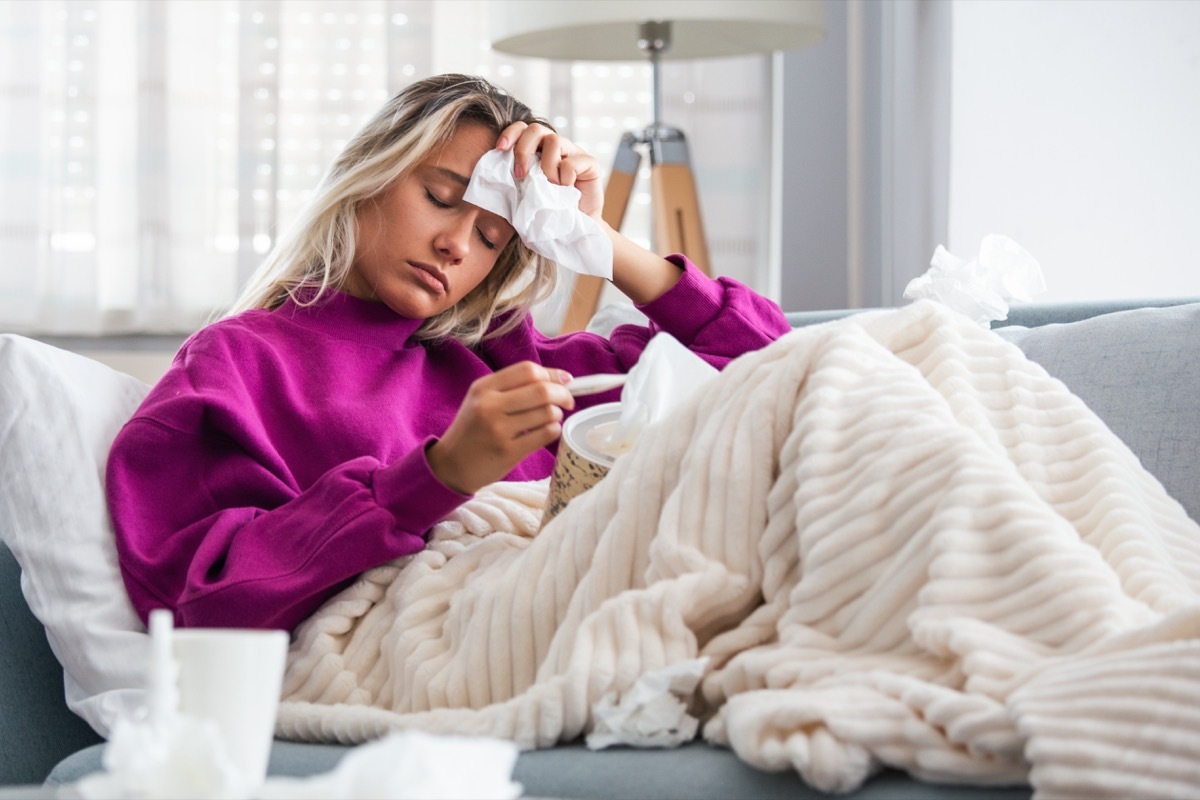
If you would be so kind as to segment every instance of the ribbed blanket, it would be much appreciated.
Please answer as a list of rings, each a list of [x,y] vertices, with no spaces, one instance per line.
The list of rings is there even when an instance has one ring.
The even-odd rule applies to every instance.
[[[428,550],[366,572],[300,627],[289,660],[278,731],[288,738],[359,743],[401,727],[509,738],[530,749],[586,734],[599,698],[631,687],[642,674],[705,655],[709,670],[691,701],[705,737],[763,770],[792,770],[826,791],[850,792],[884,764],[924,779],[979,784],[1032,783],[1038,797],[1195,797],[1200,791],[1200,529],[1104,423],[1064,386],[1003,339],[929,300],[798,330],[736,361],[670,419],[651,427],[603,480],[538,532],[546,482],[490,486],[434,529]]]

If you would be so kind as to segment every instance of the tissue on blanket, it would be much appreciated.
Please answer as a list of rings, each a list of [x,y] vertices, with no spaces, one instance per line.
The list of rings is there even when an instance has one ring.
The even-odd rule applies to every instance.
[[[965,260],[950,253],[941,245],[937,247],[931,261],[931,268],[923,275],[910,281],[904,292],[904,297],[911,300],[932,299],[966,315],[985,328],[994,320],[1003,320],[1008,316],[1008,300],[1027,302],[1046,288],[1040,265],[1027,251],[1010,238],[997,234],[989,234],[982,239],[979,254],[975,259]]]
[[[491,150],[483,155],[474,170],[464,196],[465,201],[505,218],[530,249],[566,268],[582,274],[612,279],[612,243],[596,221],[579,210],[580,191],[572,186],[561,186],[550,183],[535,158],[528,173],[518,184],[513,176],[514,156],[512,151]]]
[[[516,745],[508,741],[484,737],[436,736],[418,731],[401,731],[356,748],[344,757],[331,772],[304,779],[272,778],[267,781],[259,796],[263,800],[356,800],[370,798],[390,798],[394,800],[459,800],[464,797],[485,800],[509,800],[520,796],[523,786],[510,780],[519,753]]]
[[[623,453],[629,449],[645,427],[665,418],[672,411],[718,374],[718,370],[693,353],[668,333],[660,332],[653,337],[629,373],[621,394],[621,412],[619,420],[608,435],[607,449],[615,453]]]
[[[685,700],[692,696],[704,675],[709,659],[687,659],[642,675],[631,689],[623,693],[609,692],[593,706],[594,726],[586,740],[587,748],[595,750],[621,744],[638,747],[664,748],[677,746],[696,737],[699,720],[688,714]]]

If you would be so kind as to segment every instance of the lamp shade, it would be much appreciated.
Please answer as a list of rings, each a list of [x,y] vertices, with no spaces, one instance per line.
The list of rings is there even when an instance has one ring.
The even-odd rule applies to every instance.
[[[489,16],[492,48],[517,55],[570,60],[643,60],[647,54],[638,45],[640,25],[647,22],[671,22],[671,44],[661,55],[665,59],[724,57],[792,49],[821,41],[825,35],[824,0],[632,0],[496,0]]]

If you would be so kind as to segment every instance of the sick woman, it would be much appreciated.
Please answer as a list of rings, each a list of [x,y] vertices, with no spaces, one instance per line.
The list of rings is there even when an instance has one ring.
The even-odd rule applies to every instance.
[[[443,75],[414,83],[388,102],[342,150],[290,232],[282,237],[224,317],[201,328],[184,343],[168,370],[116,438],[107,465],[107,490],[124,584],[143,622],[154,608],[170,608],[178,625],[292,629],[365,570],[424,548],[430,528],[491,482],[544,480],[550,475],[564,418],[586,404],[616,399],[612,394],[575,400],[564,385],[574,376],[628,372],[655,333],[665,330],[717,369],[789,330],[779,307],[734,280],[708,278],[682,255],[657,256],[626,238],[601,220],[603,193],[597,161],[507,93],[475,76]],[[513,152],[513,180],[523,180],[536,162],[551,183],[579,190],[578,210],[596,221],[612,244],[612,282],[649,320],[647,325],[620,325],[607,338],[587,331],[549,337],[534,328],[530,309],[552,292],[557,265],[533,253],[504,218],[463,200],[479,158],[493,149]]]

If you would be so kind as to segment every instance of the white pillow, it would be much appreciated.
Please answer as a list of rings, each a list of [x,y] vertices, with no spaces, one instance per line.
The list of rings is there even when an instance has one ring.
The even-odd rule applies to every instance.
[[[118,715],[132,713],[142,703],[149,639],[129,600],[120,575],[103,484],[106,458],[113,439],[149,391],[144,383],[95,361],[16,334],[0,334],[0,536],[22,567],[22,589],[33,613],[45,626],[51,648],[63,666],[67,705],[106,738]]]

